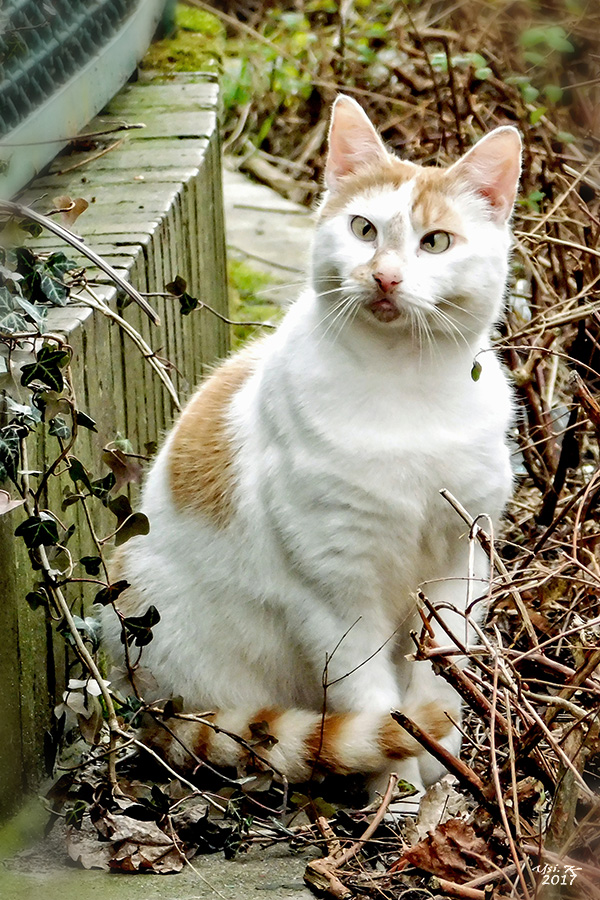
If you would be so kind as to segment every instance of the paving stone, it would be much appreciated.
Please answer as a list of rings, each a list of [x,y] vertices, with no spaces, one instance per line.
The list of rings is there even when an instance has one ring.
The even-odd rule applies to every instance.
[[[307,209],[284,198],[267,186],[255,182],[226,164],[223,170],[223,185],[228,255],[232,258],[243,260],[254,268],[271,276],[275,289],[267,295],[274,301],[286,306],[297,296],[308,271],[314,222],[311,213]]]

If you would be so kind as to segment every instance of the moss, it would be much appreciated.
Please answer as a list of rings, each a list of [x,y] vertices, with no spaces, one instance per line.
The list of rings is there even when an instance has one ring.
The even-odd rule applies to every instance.
[[[178,4],[176,11],[176,23],[178,30],[174,37],[155,42],[150,47],[142,63],[143,68],[156,69],[166,71],[220,71],[222,57],[225,50],[225,31],[218,18],[212,14]]]
[[[275,303],[268,300],[268,288],[273,286],[276,282],[271,276],[254,268],[246,262],[231,259],[228,264],[230,303],[232,318],[241,322],[247,321],[277,323],[283,315],[283,310]],[[232,332],[232,344],[234,349],[239,347],[261,330],[254,327],[241,324],[233,327]]]

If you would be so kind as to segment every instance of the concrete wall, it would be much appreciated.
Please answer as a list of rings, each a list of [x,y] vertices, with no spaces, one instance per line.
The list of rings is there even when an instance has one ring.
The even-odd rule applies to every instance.
[[[188,290],[225,315],[227,311],[225,248],[222,208],[220,150],[217,123],[217,86],[210,76],[184,75],[166,83],[151,81],[127,86],[85,131],[97,131],[123,121],[145,123],[146,128],[127,132],[122,144],[92,161],[88,158],[115,143],[119,136],[110,135],[94,149],[57,158],[50,172],[33,184],[27,198],[67,194],[84,197],[91,203],[74,228],[141,291],[159,291],[179,273],[188,281]],[[35,580],[21,542],[12,536],[23,514],[19,509],[0,518],[0,696],[2,700],[2,723],[0,727],[0,817],[8,815],[24,790],[34,786],[43,769],[44,752],[54,722],[52,710],[65,684],[65,664],[62,638],[57,637],[42,608],[32,611],[23,600]],[[107,473],[100,461],[100,450],[119,433],[130,440],[136,452],[144,454],[146,444],[159,440],[173,418],[173,404],[161,383],[121,330],[102,315],[76,304],[50,312],[48,329],[66,334],[74,352],[73,371],[79,405],[97,421],[98,434],[82,429],[75,453],[97,478]],[[228,350],[228,327],[205,310],[182,318],[175,299],[151,298],[162,322],[156,328],[133,303],[123,313],[158,353],[176,364],[172,377],[183,401],[208,367]],[[66,523],[76,522],[78,529],[72,540],[74,555],[91,552],[79,503],[64,512]],[[32,451],[32,467],[57,454],[56,438],[48,437],[48,453],[42,436]],[[116,292],[101,272],[89,271],[99,281],[96,290],[116,308]],[[48,501],[50,508],[59,510],[65,478],[51,479]],[[99,532],[108,535],[115,525],[112,514],[103,511],[96,523]],[[57,250],[61,244],[51,236],[41,236],[35,246]],[[87,598],[84,590],[68,594],[78,610]]]

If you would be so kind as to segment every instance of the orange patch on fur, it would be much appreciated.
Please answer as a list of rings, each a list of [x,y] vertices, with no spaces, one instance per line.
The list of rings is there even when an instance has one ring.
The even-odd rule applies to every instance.
[[[394,720],[390,717],[383,725],[379,733],[379,743],[383,754],[390,759],[403,759],[424,752],[422,746],[411,736]],[[418,711],[418,723],[422,729],[438,741],[447,735],[453,726],[443,709],[438,703],[432,702],[420,707]]]
[[[413,178],[420,171],[420,167],[413,163],[402,161],[390,155],[388,164],[361,169],[357,172],[341,178],[339,187],[329,195],[326,202],[320,211],[320,216],[325,219],[330,218],[340,213],[354,196],[385,188],[395,189]]]
[[[119,595],[116,601],[116,607],[126,616],[143,614],[152,602],[146,598],[132,587],[129,587]],[[115,551],[112,555],[108,566],[111,584],[114,584],[122,580],[128,581],[125,568],[126,547],[121,547]]]
[[[200,511],[209,516],[220,528],[226,524],[232,511],[232,498],[235,479],[233,469],[233,455],[227,428],[227,413],[231,400],[253,371],[253,354],[246,352],[235,355],[214,372],[192,399],[182,414],[174,432],[169,464],[171,489],[175,503],[179,508]]]
[[[412,217],[423,231],[444,230],[454,233],[460,233],[461,221],[454,208],[448,199],[454,187],[454,179],[447,174],[447,170],[434,168],[422,168],[417,178],[412,205]]]
[[[324,720],[319,721],[313,730],[306,739],[305,744],[307,761],[311,766],[315,766],[320,770],[335,772],[339,774],[348,774],[340,764],[339,755],[336,745],[341,731],[346,724],[351,714],[330,714],[325,716]]]

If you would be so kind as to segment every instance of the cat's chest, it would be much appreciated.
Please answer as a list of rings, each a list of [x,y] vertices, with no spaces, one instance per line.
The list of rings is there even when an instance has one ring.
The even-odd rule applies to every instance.
[[[353,377],[352,372],[344,378],[306,376],[303,382],[281,375],[272,394],[267,388],[255,400],[251,444],[257,481],[263,501],[307,527],[333,529],[340,526],[380,537],[399,528],[416,538],[433,513],[442,487],[451,490],[468,508],[474,502],[477,513],[485,510],[486,492],[491,502],[488,511],[496,515],[504,500],[493,485],[497,474],[506,482],[504,435],[506,424],[502,410],[490,416],[495,401],[493,384],[487,390],[462,392],[439,382],[430,385],[397,378]]]

